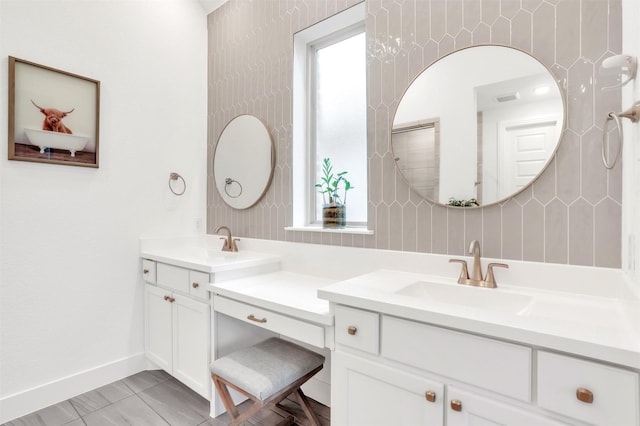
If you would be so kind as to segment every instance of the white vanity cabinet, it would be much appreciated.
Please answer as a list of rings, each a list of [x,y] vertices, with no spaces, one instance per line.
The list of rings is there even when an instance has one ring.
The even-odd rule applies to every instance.
[[[210,355],[211,328],[209,297],[206,287],[209,281],[209,274],[160,263],[154,265],[148,260],[143,260],[143,275],[146,281],[145,288],[145,351],[147,358],[189,387],[207,399],[211,397],[211,388],[209,371]],[[147,278],[155,274],[155,284],[149,282]]]
[[[640,408],[637,372],[540,350],[527,346],[338,304],[334,307],[336,344],[332,362],[332,426],[369,425],[505,425],[530,426],[594,424],[612,426],[636,426],[640,424],[638,414]],[[585,393],[592,392],[594,400],[586,403],[577,399],[577,394],[582,388]]]
[[[332,425],[377,425],[382,426],[389,425],[408,426],[427,425],[432,426],[444,425],[444,384],[436,380],[432,380],[389,365],[382,359],[378,357],[380,349],[380,317],[379,313],[337,305],[334,307],[335,323],[335,337],[336,345],[332,360],[332,384],[331,419]]]

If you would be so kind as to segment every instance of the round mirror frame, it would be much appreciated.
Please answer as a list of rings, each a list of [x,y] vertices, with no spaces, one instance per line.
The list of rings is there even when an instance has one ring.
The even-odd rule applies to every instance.
[[[249,114],[242,114],[235,117],[228,122],[223,129],[218,138],[213,156],[212,165],[212,170],[214,185],[220,196],[229,207],[239,210],[247,209],[252,207],[258,203],[264,196],[268,190],[273,179],[275,164],[275,145],[272,137],[265,123],[259,118]],[[244,186],[235,179],[228,177],[224,178],[225,182],[220,185],[216,178],[216,160],[220,154],[219,149],[221,145],[221,141],[226,132],[235,121],[244,117],[253,118],[257,123],[261,124],[265,134],[268,138],[270,151],[269,176],[264,182],[264,188],[259,189],[259,195],[255,196],[255,199],[249,201],[239,206],[231,201],[239,197],[241,193],[245,191],[246,181]],[[239,185],[240,193],[234,197],[227,189],[227,185]]]
[[[524,54],[530,57],[540,64],[549,74],[553,79],[556,84],[561,97],[562,105],[563,123],[558,135],[558,139],[556,144],[541,170],[524,186],[519,190],[514,192],[509,195],[488,203],[477,206],[455,206],[447,204],[425,197],[416,190],[395,163],[395,169],[412,191],[424,199],[433,204],[449,208],[466,209],[478,209],[503,203],[523,192],[537,181],[549,166],[554,158],[563,139],[568,127],[567,123],[568,119],[568,106],[566,90],[564,90],[557,77],[546,64],[542,63],[540,60],[530,53],[518,48],[511,46],[499,44],[478,44],[458,49],[436,59],[427,66],[414,77],[410,82],[400,98],[395,108],[389,128],[389,145],[391,153],[395,156],[392,142],[393,136],[393,126],[397,112],[403,99],[415,81],[434,64],[453,54],[469,49],[479,47],[501,47],[511,49]]]

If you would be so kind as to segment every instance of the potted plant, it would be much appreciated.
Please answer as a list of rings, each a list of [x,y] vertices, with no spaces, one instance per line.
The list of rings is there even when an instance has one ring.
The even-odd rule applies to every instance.
[[[453,198],[455,197],[450,197],[448,203],[446,204],[450,206],[463,207],[471,207],[480,206],[479,202],[475,198],[467,199],[469,200],[464,199],[460,199],[460,200]]]
[[[348,180],[344,176],[348,173],[344,171],[334,174],[330,158],[323,158],[321,182],[314,185],[323,196],[323,228],[344,228],[346,224],[346,202],[347,192],[353,188]],[[341,197],[340,192],[345,196]]]

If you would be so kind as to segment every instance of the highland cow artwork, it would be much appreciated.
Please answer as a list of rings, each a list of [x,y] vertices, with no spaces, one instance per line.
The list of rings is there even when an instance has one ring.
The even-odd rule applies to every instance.
[[[10,160],[38,162],[90,167],[98,167],[99,109],[99,81],[55,69],[9,56],[9,120],[8,151]]]
[[[62,123],[62,119],[75,110],[73,109],[67,112],[63,112],[57,109],[53,108],[43,108],[39,106],[32,100],[31,102],[36,106],[45,117],[42,128],[44,130],[63,133],[72,134],[73,132]]]

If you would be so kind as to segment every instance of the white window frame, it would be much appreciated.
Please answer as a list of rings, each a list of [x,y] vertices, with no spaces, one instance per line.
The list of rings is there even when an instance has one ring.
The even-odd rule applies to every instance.
[[[307,95],[311,83],[312,67],[312,54],[313,50],[326,45],[326,39],[331,39],[333,43],[341,37],[345,39],[355,34],[364,27],[364,20],[366,12],[364,1],[295,34],[294,38],[292,106],[293,123],[292,130],[292,226],[285,229],[294,230],[305,230],[339,232],[372,233],[366,229],[366,223],[359,227],[349,223],[345,229],[338,229],[324,230],[320,223],[316,223],[315,210],[315,171],[311,164],[315,156],[315,133],[311,127],[310,110],[311,100]]]

